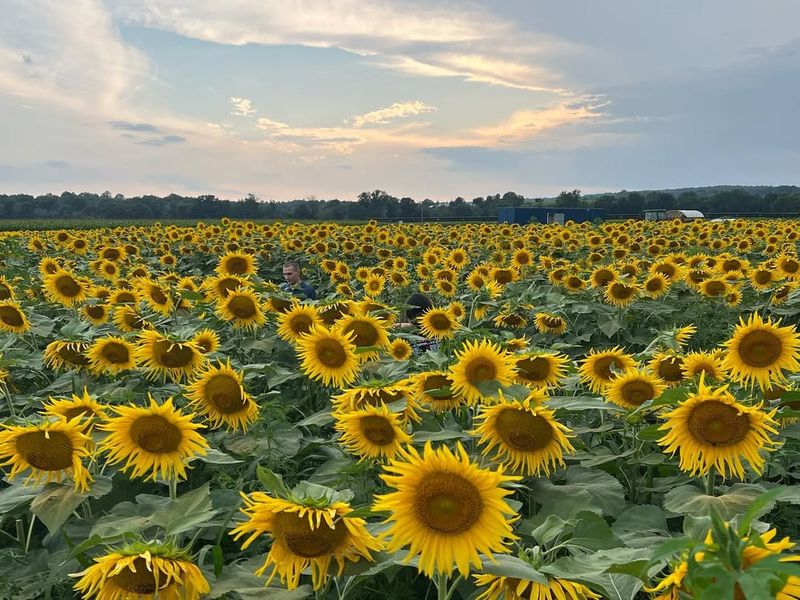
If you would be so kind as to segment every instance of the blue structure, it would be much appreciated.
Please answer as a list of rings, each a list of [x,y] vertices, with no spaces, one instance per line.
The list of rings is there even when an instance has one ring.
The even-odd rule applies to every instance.
[[[511,223],[520,224],[539,223],[543,224],[556,223],[563,224],[568,221],[581,222],[605,219],[605,209],[597,208],[538,207],[537,207],[508,207],[499,209],[498,223]]]

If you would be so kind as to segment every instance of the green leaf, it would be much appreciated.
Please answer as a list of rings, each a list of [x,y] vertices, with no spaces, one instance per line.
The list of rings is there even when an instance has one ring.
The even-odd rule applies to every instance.
[[[615,516],[625,509],[625,500],[623,486],[617,479],[607,473],[578,466],[571,466],[566,470],[566,484],[557,485],[546,479],[536,479],[531,484],[537,501],[543,503],[545,499],[550,503],[567,502],[577,494],[585,493],[590,499],[590,504],[584,508],[595,506],[602,510],[604,515]]]
[[[644,441],[656,441],[662,438],[665,434],[664,430],[660,430],[661,424],[656,424],[645,427],[638,431],[637,436],[638,439]]]
[[[569,524],[568,521],[555,514],[549,514],[543,522],[531,532],[532,537],[541,545],[547,544],[561,535]]]
[[[617,600],[634,600],[644,583],[636,577],[629,574],[611,572],[612,567],[625,567],[631,563],[638,563],[641,559],[641,549],[617,548],[577,556],[563,557],[546,566],[541,567],[540,571],[551,576],[579,581],[590,585],[599,586],[603,591],[603,598]],[[636,564],[634,569],[639,568]]]
[[[209,448],[205,456],[198,456],[199,460],[209,464],[233,464],[242,463],[243,461],[236,459],[225,453],[215,448]]]
[[[37,496],[42,491],[43,486],[39,485],[35,486],[25,486],[20,483],[15,483],[10,486],[0,491],[0,514],[5,514],[17,507],[28,502]]]
[[[596,409],[623,412],[627,410],[612,403],[606,401],[601,398],[582,396],[554,396],[548,398],[546,402],[547,407],[554,410],[562,410],[575,411]]]
[[[651,505],[637,505],[629,508],[619,515],[611,527],[612,531],[629,546],[640,548],[650,548],[669,538],[668,527],[663,511],[657,506]]]
[[[56,533],[72,514],[75,509],[83,502],[85,496],[75,491],[74,486],[68,485],[49,484],[42,491],[31,503],[31,512],[39,518],[47,527],[51,534]]]
[[[715,508],[724,519],[729,520],[740,514],[744,514],[748,507],[766,490],[759,485],[737,483],[733,485],[723,494],[715,497],[705,495],[704,491],[692,485],[684,485],[667,492],[664,498],[664,508],[670,512],[695,516],[710,516]],[[756,517],[766,514],[774,507],[774,500],[770,500],[755,512]]]
[[[212,507],[212,502],[208,483],[181,496],[171,503],[163,510],[156,513],[151,520],[153,524],[163,527],[168,535],[175,535],[190,531],[212,519],[219,512]]]
[[[256,474],[263,487],[275,497],[287,499],[291,493],[284,483],[280,475],[267,468],[258,465],[256,468]]]
[[[296,425],[306,427],[311,425],[320,426],[324,426],[333,422],[334,420],[330,409],[326,409],[313,414],[297,423]]]
[[[496,555],[492,561],[487,557],[482,557],[483,567],[481,571],[483,573],[506,577],[531,580],[541,584],[547,584],[547,578],[525,561],[510,555]]]
[[[621,540],[616,537],[608,524],[603,517],[592,512],[584,511],[575,515],[576,523],[573,529],[572,538],[564,543],[569,546],[590,551],[615,548],[623,545]]]

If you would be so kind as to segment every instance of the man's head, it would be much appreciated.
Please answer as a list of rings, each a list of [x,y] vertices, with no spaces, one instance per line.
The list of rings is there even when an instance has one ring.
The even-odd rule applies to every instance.
[[[432,302],[426,295],[419,293],[415,293],[408,297],[406,301],[406,316],[410,322],[414,323],[423,313],[432,308]]]
[[[283,276],[286,282],[291,285],[295,285],[300,282],[301,278],[301,272],[299,263],[296,261],[289,261],[284,264],[282,270]]]

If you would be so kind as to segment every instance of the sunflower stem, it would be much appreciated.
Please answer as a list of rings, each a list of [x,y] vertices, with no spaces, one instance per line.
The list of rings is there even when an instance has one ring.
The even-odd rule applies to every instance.
[[[31,538],[32,538],[32,532],[36,519],[36,515],[31,512],[31,518],[27,534],[25,543],[24,552],[26,555],[29,551]]]
[[[10,415],[13,419],[16,415],[11,396],[9,392],[8,387],[4,382],[2,385],[3,394],[6,400],[9,409]]]
[[[171,501],[175,501],[177,498],[177,477],[174,473],[169,480],[169,492]]]
[[[705,494],[708,496],[715,496],[715,471],[713,466],[712,466],[705,477]]]
[[[437,577],[435,581],[437,587],[438,595],[438,600],[448,600],[448,575],[444,573],[440,573]]]
[[[464,577],[460,573],[453,582],[446,594],[445,600],[451,600],[455,593],[459,584],[463,581]]]

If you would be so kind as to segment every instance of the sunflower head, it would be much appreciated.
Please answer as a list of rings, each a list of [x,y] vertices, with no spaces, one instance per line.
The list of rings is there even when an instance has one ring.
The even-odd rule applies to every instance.
[[[229,292],[226,296],[219,301],[217,305],[217,312],[221,318],[230,323],[236,328],[254,329],[259,327],[265,323],[267,319],[263,312],[260,300],[256,294],[250,290],[245,288],[239,288],[234,291]]]
[[[419,318],[420,329],[424,336],[430,339],[444,339],[454,337],[456,331],[459,327],[459,321],[447,310],[443,309],[431,308],[423,313]]]
[[[55,399],[50,397],[50,404],[43,404],[43,414],[57,418],[61,418],[71,421],[76,418],[82,419],[84,426],[84,431],[90,430],[95,423],[106,418],[107,407],[101,404],[89,395],[88,390],[84,388],[82,396],[73,394],[70,399],[64,398]]]
[[[570,580],[551,577],[547,577],[546,584],[535,581],[488,574],[475,575],[475,582],[479,587],[484,588],[474,600],[528,600],[532,599],[543,600],[600,600],[601,598],[584,585]]]
[[[107,336],[94,340],[86,352],[89,364],[89,370],[96,375],[105,374],[115,375],[122,372],[136,367],[136,349],[131,343],[121,337],[115,336]]]
[[[155,330],[144,330],[139,335],[139,344],[136,350],[136,359],[138,364],[148,372],[148,376],[154,379],[160,378],[165,379],[169,377],[174,381],[181,381],[195,373],[204,363],[206,359],[204,355],[193,341],[174,339]]]
[[[398,455],[404,445],[411,443],[411,437],[405,430],[404,421],[401,416],[391,411],[387,405],[383,404],[377,406],[367,405],[363,409],[334,412],[335,429],[341,433],[340,442],[348,451],[362,458],[393,458]]]
[[[559,353],[537,352],[530,352],[523,354],[514,355],[517,381],[522,384],[538,387],[556,387],[566,374],[567,357]]]
[[[55,370],[66,369],[74,369],[79,370],[88,366],[90,361],[86,353],[89,347],[89,343],[84,341],[56,340],[47,345],[43,354],[45,364],[49,367]]]
[[[243,387],[243,374],[233,369],[229,362],[209,366],[185,389],[184,394],[190,401],[198,414],[208,419],[214,428],[224,425],[228,428],[245,430],[258,417],[258,406]]]
[[[409,359],[413,354],[413,350],[411,344],[407,341],[401,338],[397,338],[391,341],[388,351],[391,357],[395,360],[403,361]]]
[[[311,305],[305,305],[295,301],[291,308],[281,314],[278,318],[278,327],[277,332],[280,338],[295,344],[301,336],[307,334],[314,325],[321,325],[322,321],[316,308]]]
[[[217,273],[222,276],[227,276],[231,275],[239,277],[245,277],[255,274],[256,270],[255,258],[251,255],[243,252],[227,252],[224,256],[220,257],[218,265],[216,269]]]
[[[191,341],[196,344],[200,352],[206,355],[217,351],[220,345],[220,339],[218,333],[212,329],[206,328],[199,331],[192,337]]]
[[[615,377],[602,392],[610,402],[627,409],[636,410],[645,402],[656,399],[665,391],[666,385],[657,377],[644,370],[630,369]]]
[[[498,346],[488,340],[484,339],[479,341],[471,340],[466,342],[462,348],[456,351],[457,363],[450,368],[450,376],[453,382],[452,386],[453,390],[463,396],[466,401],[472,403],[484,396],[479,386],[485,382],[497,381],[501,386],[510,384],[514,374],[514,366],[513,357]]]
[[[578,369],[582,381],[594,392],[599,392],[610,383],[620,373],[635,367],[637,363],[631,356],[625,353],[619,348],[615,347],[609,350],[592,350]]]
[[[22,310],[21,306],[12,300],[2,300],[0,303],[0,331],[17,334],[22,334],[26,332],[30,329],[30,323]]]
[[[535,314],[535,323],[537,330],[541,333],[559,335],[565,332],[567,328],[567,321],[562,317],[548,313],[540,312]]]
[[[359,369],[359,361],[355,352],[356,348],[352,335],[347,335],[337,328],[332,330],[320,325],[314,325],[309,331],[298,340],[297,347],[298,355],[301,361],[301,369],[309,378],[320,380],[327,385],[342,387],[351,383],[356,379]]]

